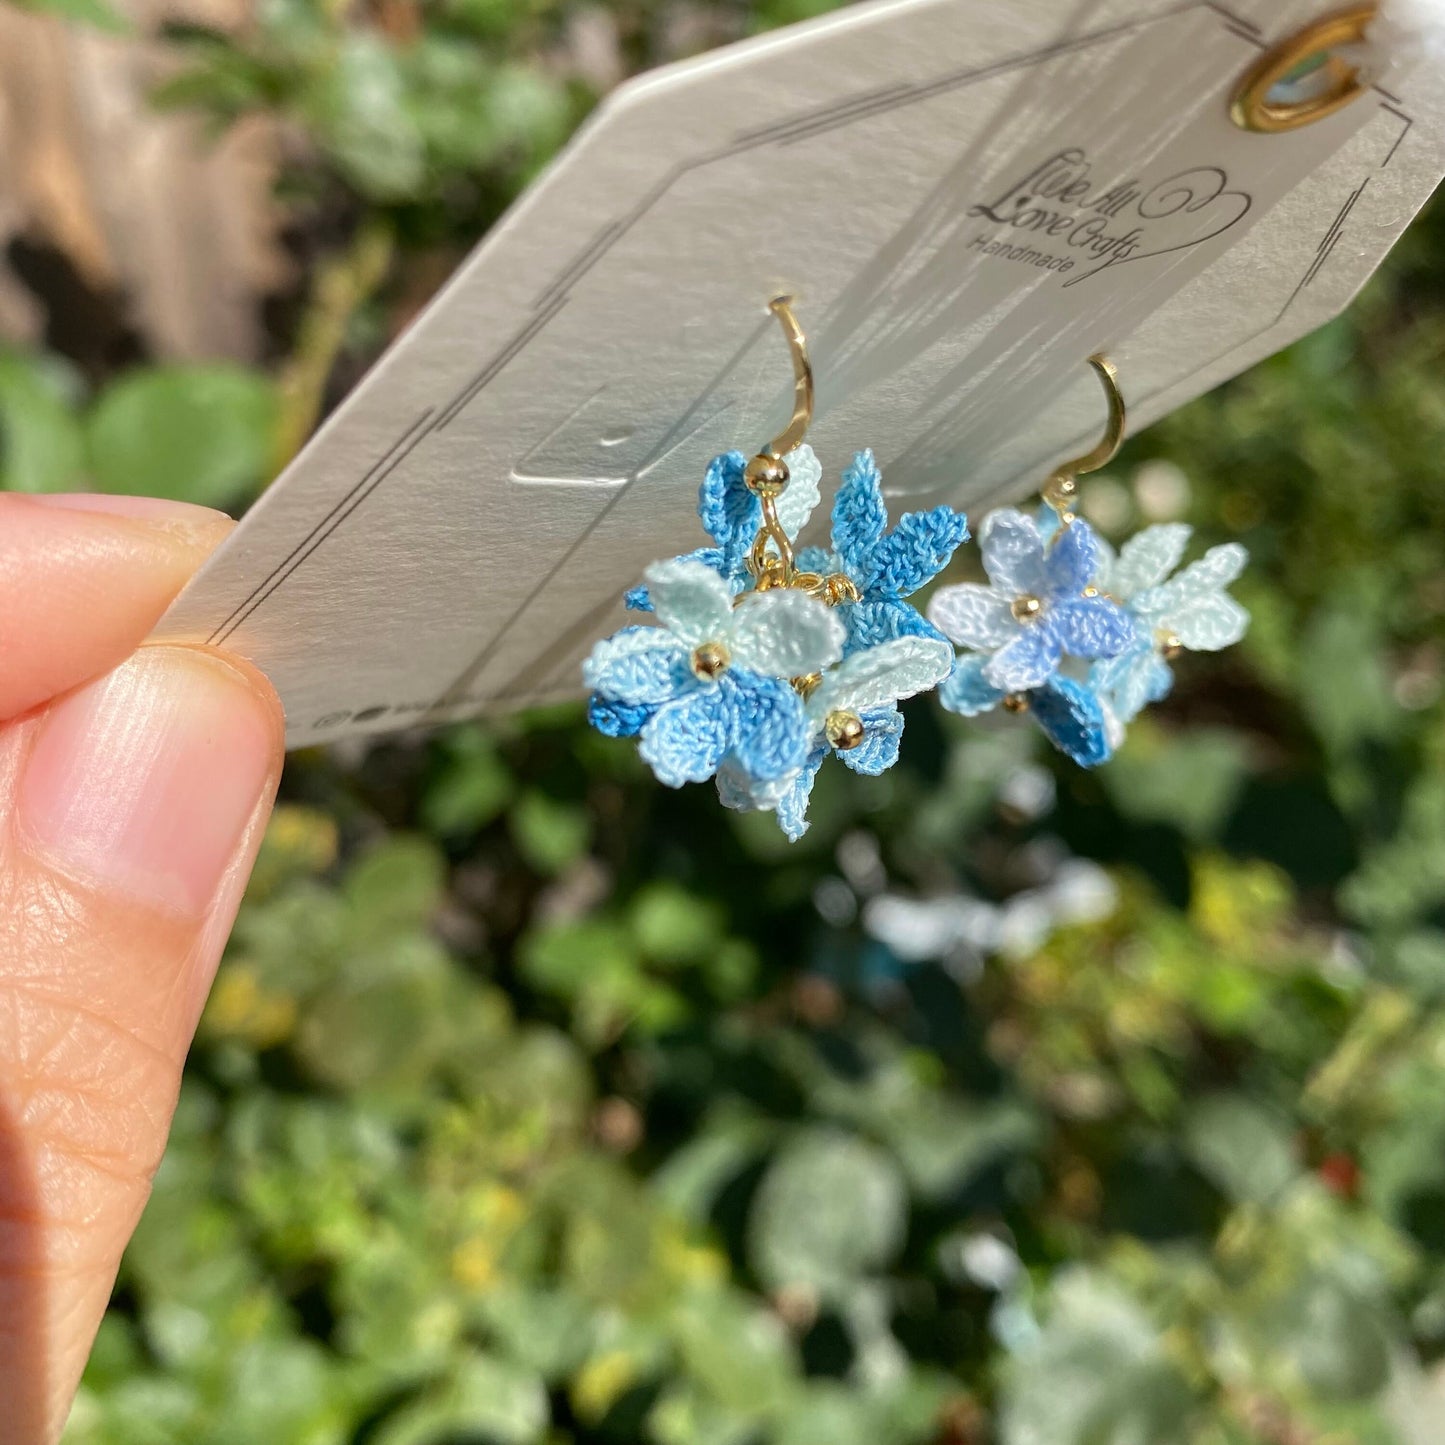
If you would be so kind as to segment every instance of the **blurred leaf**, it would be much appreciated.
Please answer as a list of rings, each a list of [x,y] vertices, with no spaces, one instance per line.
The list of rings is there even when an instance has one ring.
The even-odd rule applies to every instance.
[[[430,833],[446,837],[482,828],[495,819],[509,804],[516,786],[490,735],[481,725],[473,724],[446,730],[435,743],[442,760],[425,789],[421,804],[421,819]]]
[[[770,1286],[806,1285],[828,1294],[888,1263],[902,1243],[906,1219],[906,1192],[898,1168],[885,1153],[859,1139],[835,1131],[815,1130],[799,1134],[781,1149],[767,1171],[754,1202],[749,1222],[749,1257],[759,1277]]]
[[[427,181],[425,147],[407,102],[406,89],[397,54],[380,36],[362,30],[344,34],[331,64],[315,73],[304,95],[305,116],[347,180],[367,197],[383,202],[402,199],[421,190]]]
[[[725,932],[721,911],[715,902],[689,893],[673,884],[660,882],[650,884],[640,891],[633,902],[632,925],[641,950],[655,963],[678,965],[702,961],[716,948]]]
[[[14,0],[20,8],[74,22],[114,34],[128,34],[133,28],[130,21],[103,0]]]
[[[50,364],[15,353],[0,353],[0,487],[6,490],[35,493],[61,491],[76,486],[84,469],[84,438],[74,408],[76,382]]]
[[[548,1419],[547,1397],[540,1380],[529,1371],[488,1355],[474,1353],[458,1365],[448,1380],[415,1404],[405,1408],[376,1433],[377,1445],[451,1445],[460,1439],[478,1439],[502,1445],[526,1445],[543,1437]]]
[[[1241,1094],[1218,1094],[1200,1100],[1191,1107],[1185,1120],[1184,1147],[1194,1163],[1232,1202],[1266,1204],[1276,1198],[1299,1173],[1296,1152],[1286,1121],[1253,1100]]]
[[[90,469],[99,488],[109,492],[158,496],[218,507],[234,505],[265,479],[277,409],[274,387],[263,377],[236,367],[218,364],[156,368],[133,372],[110,384],[100,395],[86,425]]]
[[[1145,720],[1131,729],[1128,742],[1101,776],[1114,803],[1131,820],[1170,823],[1190,838],[1203,843],[1212,839],[1231,810],[1248,767],[1249,748],[1240,734],[1222,729],[1195,728],[1185,732],[1165,733]]]
[[[1302,638],[1299,665],[1299,687],[1305,712],[1327,745],[1340,751],[1370,740],[1388,738],[1401,727],[1402,713],[1392,694],[1383,659],[1384,642],[1377,622],[1364,607],[1342,605],[1322,611],[1312,619]]]
[[[561,872],[585,855],[590,837],[590,824],[585,812],[576,806],[553,799],[538,790],[524,792],[512,808],[509,820],[518,851],[529,865],[540,873],[553,875]]]
[[[1195,1398],[1184,1378],[1167,1356],[1160,1336],[1140,1306],[1107,1281],[1077,1268],[1061,1276],[1055,1286],[1048,1322],[1038,1342],[1011,1360],[1005,1378],[1000,1428],[1000,1445],[1141,1445],[1188,1439]]]

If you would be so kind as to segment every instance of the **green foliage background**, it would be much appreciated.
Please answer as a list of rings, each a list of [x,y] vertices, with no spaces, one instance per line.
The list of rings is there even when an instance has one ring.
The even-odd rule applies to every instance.
[[[1445,866],[1443,214],[1421,221],[1350,315],[1144,435],[1089,499],[1106,530],[1182,513],[1206,542],[1241,537],[1256,559],[1241,592],[1257,623],[1237,654],[1188,660],[1176,693],[1099,775],[1070,772],[1012,724],[980,729],[914,705],[903,765],[882,780],[822,775],[810,834],[790,849],[767,820],[725,814],[707,792],[657,789],[625,746],[588,736],[575,709],[295,758],[188,1073],[173,1141],[100,1338],[68,1438],[76,1445],[463,1445],[1351,1445],[1425,1445],[1445,1429]],[[184,63],[156,103],[198,109],[219,126],[256,109],[283,117],[301,139],[282,191],[307,280],[278,329],[275,368],[145,367],[85,380],[60,356],[0,356],[3,485],[31,491],[92,484],[240,507],[423,295],[563,141],[597,96],[574,43],[589,14],[559,0],[392,0],[376,7],[268,0],[239,40],[188,28],[169,37]],[[796,0],[697,6],[618,0],[607,9],[625,70],[826,7]],[[100,0],[69,1],[66,13],[106,21]]]

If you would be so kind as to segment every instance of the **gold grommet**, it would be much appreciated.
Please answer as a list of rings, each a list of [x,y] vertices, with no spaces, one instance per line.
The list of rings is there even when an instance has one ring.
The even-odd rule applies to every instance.
[[[1231,98],[1230,115],[1236,126],[1255,133],[1283,133],[1317,122],[1349,105],[1368,89],[1359,69],[1333,52],[1342,47],[1365,43],[1369,26],[1376,18],[1377,4],[1359,4],[1324,17],[1293,34],[1264,54],[1245,74]],[[1294,100],[1270,100],[1275,88],[1313,60],[1324,73],[1319,90]]]

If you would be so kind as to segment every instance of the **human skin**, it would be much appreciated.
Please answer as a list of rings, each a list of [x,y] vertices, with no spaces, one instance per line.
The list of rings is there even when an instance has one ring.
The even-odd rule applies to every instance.
[[[141,645],[168,603],[229,530],[230,520],[206,509],[142,499],[0,495],[0,1445],[49,1445],[59,1438],[125,1247],[147,1199],[175,1108],[181,1068],[260,841],[283,763],[281,707],[267,681],[251,668],[205,648]]]

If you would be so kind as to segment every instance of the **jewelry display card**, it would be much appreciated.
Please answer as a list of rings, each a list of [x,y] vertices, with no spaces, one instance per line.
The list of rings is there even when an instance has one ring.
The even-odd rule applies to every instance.
[[[1230,121],[1230,95],[1267,46],[1329,8],[1328,0],[882,0],[658,71],[616,92],[344,403],[172,607],[156,638],[211,643],[251,658],[279,688],[294,746],[578,696],[580,658],[623,620],[620,596],[651,560],[698,546],[696,491],[708,459],[726,449],[756,450],[789,415],[793,380],[767,302],[789,295],[807,332],[818,384],[812,444],[833,473],[864,445],[875,449],[892,496],[973,510],[1035,490],[1055,462],[1093,442],[1103,419],[1088,356],[1104,351],[1115,363],[1137,429],[1322,324],[1347,304],[1445,173],[1445,93],[1427,72],[1392,72],[1328,119],[1281,134],[1250,133]]]

